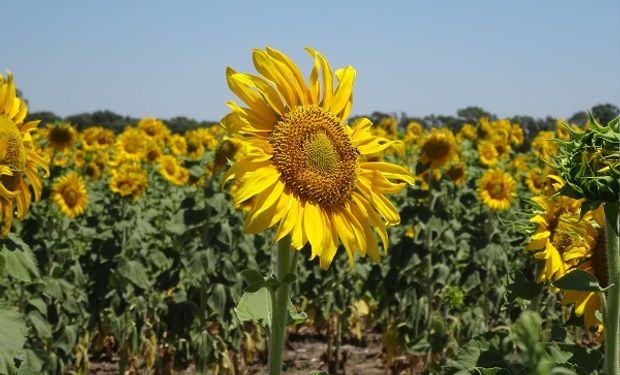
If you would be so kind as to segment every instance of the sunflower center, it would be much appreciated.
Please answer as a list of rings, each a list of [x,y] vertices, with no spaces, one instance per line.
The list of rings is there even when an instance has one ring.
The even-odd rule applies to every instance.
[[[273,155],[272,160],[285,182],[286,186],[301,198],[306,199],[325,208],[335,207],[343,204],[350,196],[355,186],[360,152],[352,144],[349,136],[345,133],[343,125],[337,117],[317,106],[309,105],[299,107],[283,115],[274,128],[269,140],[273,148]]]
[[[66,190],[63,194],[63,198],[66,204],[71,208],[72,208],[77,204],[78,198],[78,194],[73,190]]]
[[[444,157],[449,153],[451,148],[450,143],[443,139],[435,139],[437,140],[430,141],[423,146],[423,151],[429,159],[434,160],[440,159]]]
[[[489,190],[489,195],[494,199],[505,199],[506,197],[505,191],[507,190],[505,187],[503,182],[496,182],[491,185]]]
[[[5,165],[14,171],[20,171],[24,169],[26,162],[25,148],[23,143],[23,139],[20,131],[13,121],[4,116],[0,116],[0,165]]]
[[[62,127],[54,127],[50,129],[49,135],[49,139],[53,144],[58,145],[69,145],[72,141],[72,134],[70,130],[66,128]]]

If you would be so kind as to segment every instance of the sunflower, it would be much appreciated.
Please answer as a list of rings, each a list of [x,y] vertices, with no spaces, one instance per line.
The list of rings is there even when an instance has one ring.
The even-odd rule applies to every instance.
[[[53,185],[51,196],[54,202],[58,205],[61,212],[69,218],[74,218],[84,212],[88,202],[88,194],[82,177],[74,172],[68,174],[59,178]]]
[[[512,201],[516,195],[516,182],[509,174],[500,169],[490,169],[478,180],[478,193],[483,203],[492,209],[501,211],[506,210],[510,207]]]
[[[82,132],[81,137],[82,146],[85,150],[90,151],[101,151],[106,150],[111,147],[115,140],[114,133],[110,130],[102,127],[94,126],[86,129]]]
[[[135,200],[142,196],[146,189],[148,184],[148,177],[146,172],[137,164],[127,162],[121,164],[110,171],[109,187],[111,191],[123,197],[127,197],[133,200]]]
[[[212,173],[215,174],[222,170],[228,163],[229,161],[233,159],[238,151],[239,151],[240,145],[236,143],[229,140],[226,140],[221,143],[220,147],[216,151],[212,169]]]
[[[381,162],[361,162],[361,156],[382,151],[393,145],[394,141],[371,136],[371,122],[367,119],[359,119],[350,126],[344,123],[350,113],[355,70],[350,66],[336,71],[337,84],[334,89],[334,73],[323,55],[310,48],[305,49],[315,61],[307,85],[299,69],[287,56],[276,50],[269,48],[265,50],[254,49],[253,56],[256,68],[263,77],[227,70],[228,87],[249,107],[240,107],[234,102],[228,103],[232,111],[222,121],[231,138],[242,145],[240,158],[224,175],[222,183],[235,179],[241,184],[234,196],[234,203],[238,206],[253,198],[253,204],[245,219],[245,230],[251,233],[258,233],[278,224],[274,241],[290,235],[295,249],[301,249],[309,242],[311,246],[311,258],[319,257],[321,269],[328,268],[341,241],[353,267],[355,251],[377,260],[380,256],[373,228],[382,240],[386,250],[388,242],[386,226],[400,223],[399,212],[383,194],[401,192],[413,179],[406,169],[393,164]]]
[[[147,117],[142,119],[138,123],[138,128],[142,130],[149,140],[153,141],[159,144],[163,144],[167,138],[170,134],[170,131],[162,121],[154,118]]]
[[[531,199],[538,208],[538,213],[529,220],[536,225],[536,229],[525,249],[534,252],[534,257],[545,262],[538,276],[538,283],[547,280],[556,280],[564,275],[569,269],[577,264],[582,257],[586,255],[589,247],[585,235],[587,231],[586,224],[587,220],[580,221],[579,213],[582,202],[564,196],[552,197],[539,196]]]
[[[457,139],[459,142],[465,139],[474,140],[476,139],[476,128],[471,124],[465,123],[461,128],[457,134]]]
[[[145,135],[143,131],[137,128],[129,127],[122,132],[115,141],[116,158],[120,160],[140,161],[145,156],[147,143]]]
[[[176,157],[169,155],[165,155],[160,157],[158,161],[160,174],[168,181],[178,186],[181,186],[187,183],[189,176],[186,168],[184,168]]]
[[[512,124],[510,138],[511,142],[516,145],[520,145],[523,144],[524,140],[524,133],[522,127],[518,124]]]
[[[481,141],[477,146],[479,159],[482,164],[488,166],[493,166],[497,164],[499,160],[499,154],[494,144],[488,141]]]
[[[205,151],[205,147],[203,143],[203,138],[199,136],[194,132],[188,132],[185,137],[186,142],[187,146],[187,157],[192,160],[197,160],[201,159]]]
[[[603,288],[609,286],[607,261],[606,238],[604,232],[604,213],[602,205],[597,210],[590,212],[584,224],[586,229],[585,238],[581,238],[589,245],[589,251],[587,255],[587,259],[578,266],[579,269],[590,273],[595,276]],[[569,304],[575,304],[575,315],[579,317],[584,316],[584,324],[586,328],[595,328],[597,333],[601,333],[604,329],[603,324],[596,316],[596,312],[601,310],[601,301],[597,293],[593,292],[575,291],[563,291],[563,297],[560,302],[564,305]]]
[[[549,177],[553,173],[552,169],[548,168],[542,169],[538,167],[535,167],[528,170],[525,179],[525,183],[528,188],[532,193],[539,194],[543,194],[549,196],[553,194],[556,190],[555,185],[558,183],[554,179]]]
[[[454,185],[461,185],[465,180],[466,170],[466,166],[464,162],[459,161],[451,164],[447,169],[445,173],[448,178],[452,181]]]
[[[559,149],[557,143],[552,140],[556,137],[553,131],[542,131],[531,141],[531,150],[539,159],[544,160],[549,160],[550,157],[557,154]]]
[[[78,134],[76,130],[70,124],[62,123],[56,123],[58,124],[48,125],[48,131],[47,135],[48,143],[48,147],[52,149],[57,152],[64,152],[72,147],[76,143],[78,138]]]
[[[10,72],[6,79],[0,73],[0,226],[0,238],[5,237],[10,230],[15,212],[18,219],[23,219],[29,209],[33,192],[35,201],[40,199],[42,188],[38,170],[40,166],[45,172],[45,178],[49,175],[48,162],[35,150],[35,146],[29,133],[38,126],[39,121],[23,122],[27,114],[27,107],[24,101],[17,97],[12,75]]]
[[[429,134],[427,135],[422,144],[421,164],[430,164],[430,168],[438,168],[451,161],[457,156],[457,146],[455,137],[451,130],[446,128],[433,128]]]
[[[528,171],[529,166],[528,165],[528,161],[529,159],[527,154],[519,154],[512,160],[510,164],[516,173],[521,174]]]
[[[162,154],[162,152],[160,144],[156,142],[157,141],[151,139],[147,141],[145,155],[145,159],[147,163],[151,164],[155,163]]]
[[[169,137],[168,142],[168,146],[173,155],[177,156],[181,156],[187,154],[187,143],[184,137],[178,134],[174,134]]]

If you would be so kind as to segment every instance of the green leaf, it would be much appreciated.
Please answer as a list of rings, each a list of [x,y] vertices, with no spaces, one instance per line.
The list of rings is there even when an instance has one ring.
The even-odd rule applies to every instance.
[[[588,212],[596,209],[604,202],[600,200],[590,200],[588,199],[584,201],[580,210],[580,219]]]
[[[25,342],[26,341],[27,329],[22,319],[22,315],[18,311],[9,310],[5,307],[1,306],[0,309],[0,327],[2,327],[0,338],[0,373],[5,374],[9,373],[10,369],[14,369],[14,359],[20,353]]]
[[[246,291],[252,293],[257,291],[261,288],[265,286],[265,280],[261,273],[255,270],[249,269],[241,271],[241,275],[248,285]]]
[[[297,275],[294,273],[289,273],[283,276],[285,277],[282,278],[282,282],[285,283],[289,284],[295,282],[297,279]]]
[[[526,299],[527,300],[531,300],[540,294],[541,290],[542,292],[543,285],[527,279],[524,274],[520,271],[515,271],[508,276],[509,283],[507,287],[507,298],[509,302],[513,302],[518,298]]]
[[[198,178],[204,175],[204,168],[200,167],[200,165],[195,165],[190,168],[189,169],[189,174],[193,176],[194,177]]]
[[[127,262],[121,266],[118,270],[119,274],[140,288],[144,289],[148,289],[150,285],[149,280],[147,276],[147,271],[143,264],[138,261],[133,260]]]
[[[586,291],[591,292],[601,292],[605,290],[600,286],[598,281],[594,275],[585,271],[577,269],[568,273],[558,280],[552,283],[553,286],[564,290]]]
[[[243,322],[250,321],[258,324],[268,332],[270,331],[270,325],[272,313],[271,295],[268,289],[262,288],[255,292],[252,293],[248,292],[243,293],[242,297],[237,305],[234,309],[235,313],[240,321]]]
[[[33,277],[38,277],[39,273],[34,259],[31,253],[21,250],[8,251],[5,248],[2,252],[5,259],[5,269],[8,275],[16,279],[23,281],[31,281]]]
[[[216,284],[207,298],[207,303],[222,319],[225,315],[226,309],[226,287],[222,284]]]
[[[291,325],[298,324],[302,323],[307,320],[307,315],[303,312],[298,312],[295,307],[289,299],[288,304],[288,320],[287,325]]]

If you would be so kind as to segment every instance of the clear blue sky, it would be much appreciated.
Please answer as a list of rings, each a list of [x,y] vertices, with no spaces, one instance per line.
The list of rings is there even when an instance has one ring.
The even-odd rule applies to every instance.
[[[565,116],[603,102],[620,103],[620,8],[618,0],[582,1],[553,0],[537,1],[463,1],[225,1],[86,1],[82,0],[48,1],[19,0],[3,3],[0,69],[13,71],[18,86],[29,100],[31,111],[50,110],[62,116],[105,108],[125,115],[167,118],[180,115],[201,119],[218,120],[227,112],[226,101],[234,98],[225,84],[225,67],[231,66],[240,71],[254,71],[251,62],[251,48],[271,46],[289,54],[308,74],[311,60],[302,49],[305,45],[323,51],[334,68],[351,64],[358,70],[352,114],[366,114],[376,110],[414,115],[454,114],[457,109],[470,105],[478,105],[501,116],[519,114]]]

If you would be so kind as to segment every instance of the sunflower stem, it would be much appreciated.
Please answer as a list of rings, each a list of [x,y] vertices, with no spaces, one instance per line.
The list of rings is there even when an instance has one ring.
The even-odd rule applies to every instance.
[[[619,260],[620,256],[619,249],[619,238],[617,234],[619,215],[614,215],[617,217],[606,217],[605,224],[605,232],[607,248],[607,258],[609,277],[609,285],[611,285],[608,291],[606,305],[604,312],[605,328],[605,373],[608,375],[617,375],[620,373],[619,362],[619,351],[618,344],[620,340],[619,325],[620,327],[620,277]],[[617,228],[610,228],[610,225],[615,225]]]
[[[287,235],[278,242],[278,249],[275,261],[274,270],[275,275],[281,283],[272,295],[276,295],[272,300],[272,315],[269,354],[269,375],[281,375],[284,344],[288,316],[287,307],[289,299],[289,284],[282,282],[285,275],[294,271],[292,261],[291,236]]]

